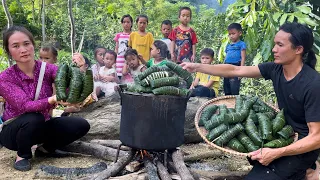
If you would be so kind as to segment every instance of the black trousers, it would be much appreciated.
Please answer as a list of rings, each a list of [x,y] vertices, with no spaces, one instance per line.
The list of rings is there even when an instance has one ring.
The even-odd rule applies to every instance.
[[[317,159],[319,154],[319,150],[315,150],[307,153],[291,156],[288,156],[282,157],[271,162],[268,166],[264,166],[262,165],[257,161],[249,161],[253,166],[253,168],[246,177],[245,180],[304,180],[306,175],[306,170],[310,168],[316,169],[315,168],[315,162]]]
[[[76,117],[59,117],[53,118],[48,121],[45,121],[44,116],[40,113],[25,113],[17,118],[12,122],[5,126],[3,128],[0,134],[0,141],[2,145],[11,150],[17,151],[19,157],[28,159],[32,158],[31,147],[36,144],[40,144],[43,143],[43,148],[50,152],[67,145],[83,136],[89,131],[90,127],[89,123],[85,119]]]

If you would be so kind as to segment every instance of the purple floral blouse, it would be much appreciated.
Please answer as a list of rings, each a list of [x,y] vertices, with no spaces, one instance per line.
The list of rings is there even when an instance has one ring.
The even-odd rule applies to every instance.
[[[40,72],[41,65],[41,61],[35,60],[34,78],[31,78],[24,73],[19,69],[17,65],[10,67],[1,73],[0,74],[0,94],[6,101],[5,106],[5,110],[3,114],[2,120],[6,121],[7,120],[18,116],[28,112],[38,112],[43,114],[46,120],[50,120],[49,111],[55,106],[48,103],[48,99],[53,93],[52,85],[54,81],[58,68],[56,65],[50,64],[47,63],[44,76],[41,90],[39,96],[38,100],[34,101],[35,94]]]

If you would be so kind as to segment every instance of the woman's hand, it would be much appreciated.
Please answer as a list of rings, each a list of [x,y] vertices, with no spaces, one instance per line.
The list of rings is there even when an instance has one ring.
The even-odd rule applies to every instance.
[[[81,55],[83,54],[78,53],[74,53],[72,57],[72,59],[73,63],[77,64],[78,67],[81,67],[85,65],[85,60],[83,56]]]
[[[255,160],[259,161],[262,165],[267,166],[273,161],[276,159],[281,158],[279,149],[263,148],[249,153],[249,157],[253,160]]]
[[[199,66],[199,64],[198,63],[194,63],[184,62],[180,64],[180,66],[184,67],[182,68],[188,71],[194,73],[192,72],[196,72],[196,71]]]

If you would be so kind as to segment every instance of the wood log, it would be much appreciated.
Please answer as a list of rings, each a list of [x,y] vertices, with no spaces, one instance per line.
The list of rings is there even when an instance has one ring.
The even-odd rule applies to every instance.
[[[157,168],[149,159],[145,158],[144,161],[144,165],[147,171],[148,177],[151,180],[160,180],[160,179],[157,173]]]
[[[168,172],[166,167],[164,167],[164,165],[158,160],[157,159],[156,164],[157,168],[159,176],[160,176],[161,180],[171,180],[170,174]]]
[[[108,178],[112,176],[114,176],[126,166],[132,159],[134,155],[134,152],[130,150],[128,154],[122,157],[115,163],[110,166],[109,167],[109,168],[99,173],[89,176],[85,178],[82,178],[82,180],[103,180]]]
[[[90,167],[86,168],[61,168],[53,166],[43,165],[40,166],[39,170],[35,173],[35,177],[33,178],[41,179],[54,178],[58,178],[65,177],[65,179],[76,179],[87,176],[89,174],[93,174],[98,173],[107,169],[107,164],[104,162],[99,162]]]
[[[241,180],[245,178],[245,176],[250,172],[248,171],[207,171],[199,170],[191,168],[189,169],[192,174],[198,174],[198,175],[207,179],[214,180],[226,180],[224,179],[231,180]]]
[[[115,158],[117,151],[116,149],[111,148],[97,144],[93,143],[81,142],[82,141],[77,141],[75,142],[74,142],[61,149],[61,150],[66,151],[79,153],[91,155],[98,158],[101,158],[108,161],[113,161]],[[120,151],[119,155],[120,157],[125,155],[127,153],[124,151]]]
[[[109,140],[93,139],[95,140],[91,140],[90,143],[95,143],[105,146],[110,147],[116,149],[118,148],[120,144],[122,144],[120,140]],[[132,149],[126,146],[121,146],[121,148],[119,149],[126,151],[130,151],[128,150]]]
[[[196,154],[192,154],[185,156],[184,157],[184,161],[186,162],[190,162],[206,159],[214,157],[217,157],[222,155],[222,152],[218,151],[208,151],[206,152],[201,152]]]
[[[133,173],[128,174],[126,175],[114,177],[110,177],[109,180],[148,180],[146,171],[145,169],[141,169],[140,171]]]
[[[193,176],[191,174],[186,166],[184,162],[183,157],[180,150],[177,150],[172,153],[172,158],[173,162],[178,174],[179,174],[182,179],[183,180],[194,180]]]
[[[141,163],[138,161],[133,161],[131,162],[127,165],[126,165],[125,169],[130,172],[134,172],[138,171],[141,167]]]

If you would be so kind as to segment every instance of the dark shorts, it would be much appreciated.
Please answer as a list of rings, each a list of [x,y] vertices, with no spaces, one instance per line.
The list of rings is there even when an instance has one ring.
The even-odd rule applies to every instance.
[[[286,156],[275,160],[267,166],[265,166],[261,165],[258,161],[253,161],[249,160],[249,161],[253,166],[253,168],[249,173],[245,179],[246,180],[304,180],[306,175],[306,170],[310,168],[316,169],[315,163],[317,159],[319,154],[319,150],[315,150],[317,151],[313,151],[306,153],[302,154],[293,156]]]

